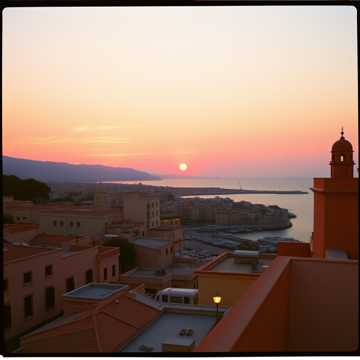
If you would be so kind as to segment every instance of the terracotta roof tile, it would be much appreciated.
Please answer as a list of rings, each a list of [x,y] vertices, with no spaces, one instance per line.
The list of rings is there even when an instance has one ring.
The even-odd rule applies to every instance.
[[[4,232],[13,233],[29,231],[33,230],[37,230],[39,229],[39,225],[38,224],[28,223],[18,223],[16,224],[4,224]]]
[[[45,248],[29,246],[17,245],[8,244],[8,243],[3,247],[4,255],[4,263],[6,263],[12,261],[30,257],[36,255],[42,255],[52,250],[50,250]]]
[[[60,247],[64,244],[68,244],[75,240],[78,237],[74,236],[54,235],[50,235],[45,233],[41,233],[28,242],[30,243],[28,244],[35,246],[49,246]]]
[[[64,353],[73,352],[114,352],[124,346],[143,329],[156,318],[160,316],[161,312],[150,306],[136,300],[127,295],[123,295],[114,299],[109,303],[100,303],[98,307],[80,314],[74,314],[69,316],[68,320],[64,319],[59,321],[54,326],[50,324],[31,333],[22,338],[22,347],[24,352],[60,352]]]

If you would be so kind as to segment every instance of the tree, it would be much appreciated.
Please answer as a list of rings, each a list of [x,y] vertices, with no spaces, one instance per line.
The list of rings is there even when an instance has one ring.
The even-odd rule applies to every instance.
[[[112,239],[108,240],[103,244],[106,246],[110,246],[119,247],[120,249],[119,264],[119,268],[121,268],[123,273],[130,270],[136,266],[136,257],[135,246],[127,240],[119,238],[115,238],[117,239]]]
[[[3,175],[3,188],[5,196],[13,196],[15,200],[30,200],[34,202],[43,202],[49,200],[49,195],[51,190],[49,186],[42,182],[38,181],[34,179],[21,179],[16,176],[12,175]]]

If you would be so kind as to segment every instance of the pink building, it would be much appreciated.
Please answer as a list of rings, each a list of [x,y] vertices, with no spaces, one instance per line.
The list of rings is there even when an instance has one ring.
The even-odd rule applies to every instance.
[[[4,271],[3,275],[4,283],[5,325],[5,340],[7,341],[25,333],[60,314],[63,308],[62,294],[90,282],[118,282],[119,270],[118,260],[119,256],[119,249],[110,247],[89,247],[70,245],[65,249],[15,245],[6,242],[4,246]]]

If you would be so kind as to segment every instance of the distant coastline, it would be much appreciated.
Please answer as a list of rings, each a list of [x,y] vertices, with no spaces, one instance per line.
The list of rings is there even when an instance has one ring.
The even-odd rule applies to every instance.
[[[221,195],[250,194],[270,194],[299,195],[306,194],[309,192],[298,190],[263,190],[241,189],[229,189],[218,187],[182,187],[172,186],[150,185],[144,184],[140,182],[137,184],[121,184],[117,183],[115,184],[110,182],[108,183],[102,183],[106,186],[108,184],[114,186],[114,185],[121,191],[151,191],[166,192],[170,192],[176,196],[181,196],[179,197],[188,196]]]

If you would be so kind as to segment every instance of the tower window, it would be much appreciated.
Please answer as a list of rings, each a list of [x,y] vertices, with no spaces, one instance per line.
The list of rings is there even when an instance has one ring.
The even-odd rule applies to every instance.
[[[340,162],[344,162],[344,155],[341,155],[340,158]]]

